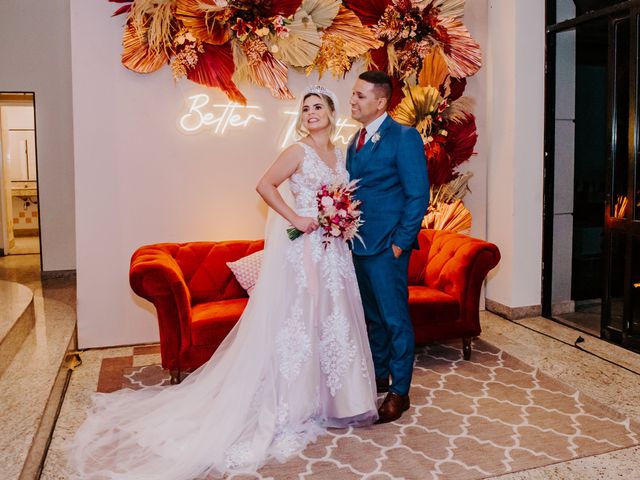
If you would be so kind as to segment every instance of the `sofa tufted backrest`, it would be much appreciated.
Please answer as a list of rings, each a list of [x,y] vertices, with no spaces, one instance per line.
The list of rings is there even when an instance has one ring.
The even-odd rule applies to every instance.
[[[479,239],[448,231],[422,229],[419,234],[418,241],[421,249],[412,251],[409,268],[409,285],[425,285],[450,294],[458,293],[455,290],[466,283],[458,280],[457,275],[469,273],[480,251],[487,250],[496,256],[496,265],[499,258],[499,251],[494,245]]]
[[[436,232],[435,230],[422,229],[418,235],[418,241],[420,248],[417,250],[413,250],[411,256],[409,264],[409,270],[408,285],[424,285],[424,281],[426,273],[426,266],[433,239]]]
[[[182,271],[194,304],[212,301],[247,297],[247,293],[240,285],[226,264],[228,262],[234,261],[264,248],[263,240],[250,241],[245,240],[237,241],[209,242],[193,242],[182,244],[176,249],[174,257]]]

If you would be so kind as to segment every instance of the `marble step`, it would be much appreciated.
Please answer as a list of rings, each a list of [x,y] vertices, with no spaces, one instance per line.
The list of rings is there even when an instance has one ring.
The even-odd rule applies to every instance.
[[[35,314],[33,300],[33,293],[31,289],[21,284],[15,282],[0,280],[0,377],[4,374],[35,325]]]
[[[76,336],[75,331],[76,319],[75,280],[57,279],[52,282],[32,282],[33,294],[32,308],[35,318],[35,325],[29,330],[0,377],[0,477],[4,480],[34,480],[39,478],[51,435],[70,373],[65,360],[69,351],[76,349]],[[8,309],[10,305],[3,300],[3,309]]]

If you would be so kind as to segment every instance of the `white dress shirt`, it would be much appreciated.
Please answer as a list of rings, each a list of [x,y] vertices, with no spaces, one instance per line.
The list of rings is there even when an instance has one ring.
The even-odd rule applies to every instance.
[[[377,131],[388,115],[385,111],[384,113],[369,124],[366,128],[365,143],[369,141],[371,138]]]

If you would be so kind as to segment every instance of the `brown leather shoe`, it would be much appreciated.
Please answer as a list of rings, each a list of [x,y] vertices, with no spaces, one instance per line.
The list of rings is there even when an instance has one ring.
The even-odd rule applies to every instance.
[[[408,395],[399,395],[389,391],[378,410],[379,419],[377,420],[376,424],[388,423],[396,420],[401,417],[402,413],[410,408],[410,400]]]
[[[389,390],[390,383],[388,377],[386,378],[376,378],[376,381],[377,393],[387,393]]]

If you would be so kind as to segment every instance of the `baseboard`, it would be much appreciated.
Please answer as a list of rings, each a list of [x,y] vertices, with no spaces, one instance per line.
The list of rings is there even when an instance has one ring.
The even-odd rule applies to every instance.
[[[489,311],[510,320],[516,320],[526,318],[541,316],[541,305],[536,305],[517,307],[510,307],[493,300],[486,298],[485,301],[485,308]]]
[[[67,279],[76,280],[76,270],[56,270],[52,271],[41,271],[41,279],[44,281],[54,279]]]
[[[39,236],[39,229],[35,228],[31,229],[14,229],[14,237],[28,237]]]

